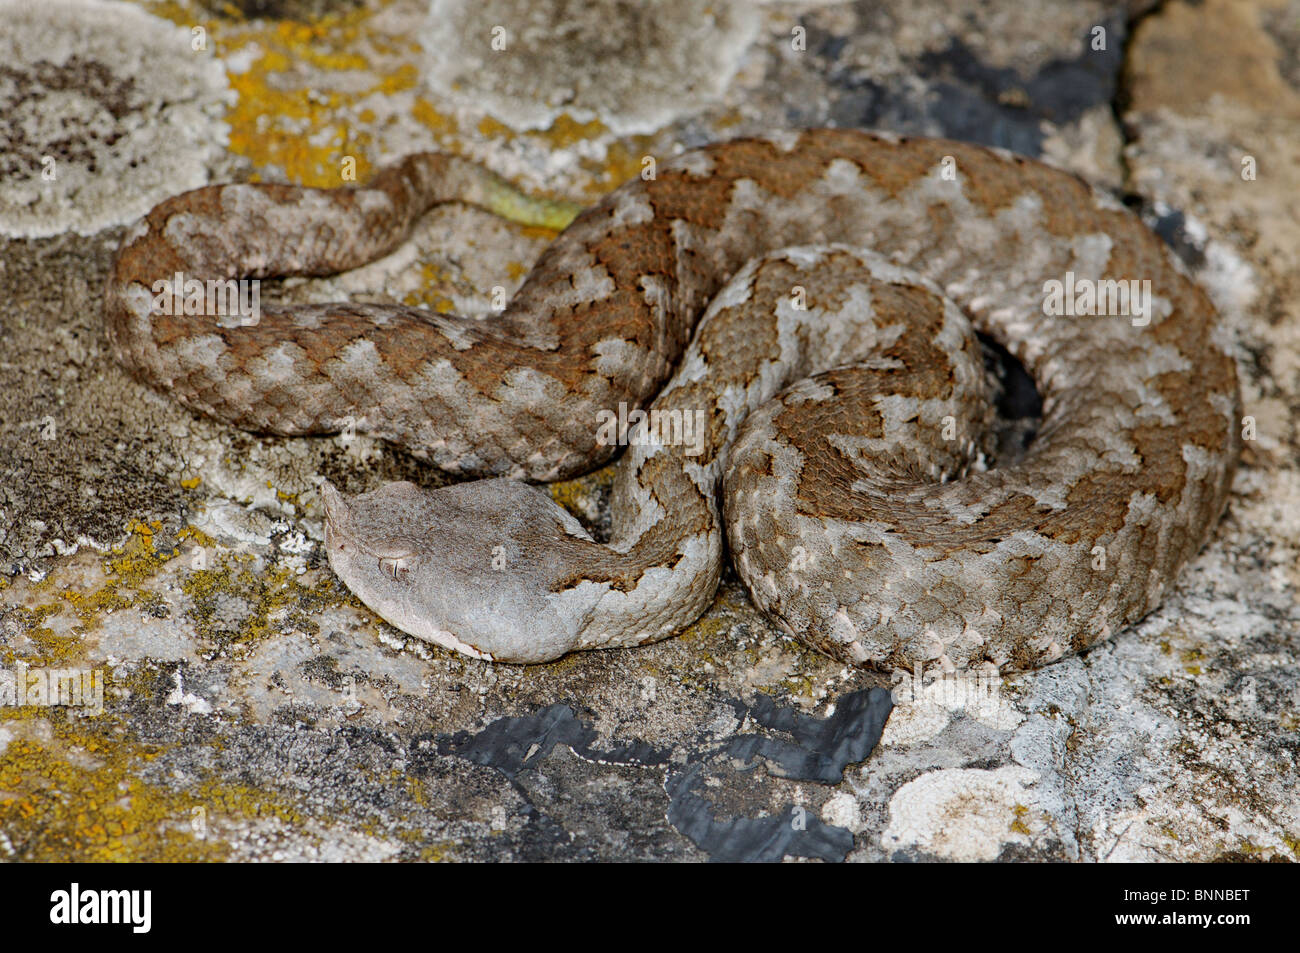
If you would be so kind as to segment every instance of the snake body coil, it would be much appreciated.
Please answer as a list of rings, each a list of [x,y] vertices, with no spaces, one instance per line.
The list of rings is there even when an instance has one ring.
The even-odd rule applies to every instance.
[[[1105,637],[1147,614],[1208,537],[1225,504],[1239,449],[1240,402],[1234,363],[1210,302],[1162,243],[1118,203],[1069,174],[1023,158],[958,143],[830,129],[723,143],[683,154],[584,212],[548,247],[504,313],[483,321],[398,306],[335,304],[265,311],[255,327],[223,327],[215,315],[163,315],[152,305],[154,282],[177,273],[215,279],[336,273],[396,248],[418,216],[439,201],[491,202],[492,179],[470,163],[440,154],[414,155],[359,189],[322,190],[266,185],[211,186],[164,201],[125,237],[108,290],[106,329],[119,361],[187,406],[245,429],[282,434],[332,433],[351,421],[448,471],[486,478],[430,492],[396,483],[349,500],[324,486],[331,567],[365,603],[402,630],[480,657],[535,663],[578,649],[639,644],[673,635],[710,605],[719,577],[725,532],[736,568],[759,608],[792,634],[851,664],[1036,667]],[[1043,427],[1021,460],[987,467],[989,409],[976,330],[1003,344],[1036,379],[1043,401]],[[622,441],[630,444],[616,472],[610,541],[599,543],[532,482],[573,476],[609,459]],[[648,423],[611,441],[609,420],[648,403]],[[1051,288],[1065,289],[1065,312],[1050,313]]]

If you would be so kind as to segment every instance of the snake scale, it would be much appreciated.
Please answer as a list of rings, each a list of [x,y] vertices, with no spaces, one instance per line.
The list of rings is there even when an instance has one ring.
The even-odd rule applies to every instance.
[[[215,279],[334,274],[394,250],[426,209],[449,200],[492,206],[493,179],[477,165],[445,154],[418,154],[380,172],[368,186],[328,190],[265,184],[210,186],[163,201],[125,235],[108,288],[105,325],[116,358],[141,379],[196,410],[246,430],[288,435],[336,432],[349,421],[449,472],[481,478],[430,491],[398,482],[349,499],[324,484],[327,556],[334,571],[361,600],[401,630],[480,658],[537,663],[579,649],[645,644],[679,632],[711,604],[728,542],[734,566],[758,607],[782,630],[851,665],[1034,668],[1101,640],[1152,611],[1223,512],[1239,452],[1240,395],[1229,341],[1209,300],[1163,243],[1113,198],[1070,174],[1019,156],[962,143],[849,130],[809,130],[724,142],[685,152],[616,190],[575,219],[544,252],[504,312],[479,320],[397,305],[339,304],[268,308],[254,327],[227,327],[213,315],[164,315],[150,302],[153,282],[177,272]],[[999,464],[990,458],[989,406],[977,332],[1005,346],[1033,376],[1043,401],[1042,427],[1022,457]],[[626,443],[613,483],[610,538],[600,542],[534,483],[577,475],[609,460]],[[1147,319],[1048,313],[1044,289],[1068,276],[1072,282],[1151,282]],[[619,410],[649,407],[649,419],[611,441],[598,423]]]

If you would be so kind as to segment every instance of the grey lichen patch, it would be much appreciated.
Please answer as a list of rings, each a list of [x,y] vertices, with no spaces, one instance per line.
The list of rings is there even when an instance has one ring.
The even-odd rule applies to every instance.
[[[1111,186],[1121,178],[1120,137],[1110,106],[1122,64],[1126,27],[1123,5],[1103,0],[1046,0],[1017,6],[996,0],[967,0],[938,4],[883,0],[869,4],[818,4],[791,9],[774,4],[767,19],[765,41],[755,45],[763,69],[744,69],[736,85],[744,87],[745,116],[736,132],[758,131],[779,110],[786,124],[882,128],[899,133],[966,139],[1043,157]]]
[[[133,383],[109,360],[101,326],[101,299],[112,241],[67,234],[40,240],[0,239],[0,336],[4,341],[0,360],[0,568],[6,574],[39,570],[52,559],[85,546],[104,551],[123,542],[132,518],[177,523],[185,490],[169,476],[181,465],[174,410]]]
[[[578,4],[558,0],[530,3],[517,0],[433,0],[423,40],[429,56],[428,80],[439,95],[467,110],[492,117],[515,129],[546,129],[563,113],[583,123],[597,119],[616,133],[650,132],[719,98],[734,74],[748,45],[757,33],[758,18],[752,4],[727,0],[674,0],[649,5],[631,0],[607,0]]]
[[[1070,817],[1080,856],[1103,860],[1208,860],[1248,839],[1265,854],[1289,856],[1300,818],[1288,793],[1296,784],[1296,737],[1284,727],[1296,674],[1296,660],[1284,648],[1296,623],[1263,611],[1195,598],[1190,616],[1173,606],[1160,610],[1127,638],[1071,662],[1019,679],[1024,695],[1014,703],[1027,716],[1009,740],[1013,763],[1037,772],[1036,797],[1055,818]],[[1171,619],[1212,613],[1213,627],[1177,625]],[[1191,579],[1188,588],[1199,589],[1206,579]],[[1064,776],[1057,767],[1063,757],[1070,770]]]
[[[38,4],[0,0],[0,124],[0,233],[22,237],[49,236],[72,230],[84,235],[133,220],[167,196],[205,184],[208,163],[223,153],[227,131],[221,120],[227,88],[223,69],[208,51],[192,49],[192,34],[126,3],[49,0]]]
[[[314,617],[323,609],[344,600],[331,579],[322,579],[311,585],[304,585],[296,579],[292,567],[268,565],[257,556],[234,557],[229,554],[219,554],[213,567],[194,570],[182,583],[182,590],[191,602],[186,614],[214,656],[243,655],[252,646],[283,629],[313,633],[319,629]]]

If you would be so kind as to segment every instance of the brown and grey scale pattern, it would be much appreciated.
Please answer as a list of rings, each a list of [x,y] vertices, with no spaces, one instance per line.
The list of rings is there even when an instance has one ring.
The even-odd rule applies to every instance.
[[[193,408],[247,429],[286,434],[333,432],[349,419],[447,470],[486,479],[431,492],[398,483],[347,501],[325,486],[330,565],[364,602],[406,632],[483,657],[532,663],[576,649],[639,644],[672,635],[707,608],[718,582],[725,530],[737,568],[759,607],[794,635],[852,664],[1035,667],[1104,638],[1152,610],[1223,511],[1239,448],[1237,373],[1210,303],[1163,244],[1122,207],[1070,174],[1021,158],[959,143],[833,129],[722,143],[684,154],[587,210],[547,249],[504,313],[486,322],[394,306],[326,305],[267,312],[255,328],[221,328],[216,318],[153,314],[148,288],[177,271],[207,279],[335,272],[392,250],[420,214],[439,201],[482,202],[490,175],[452,156],[414,155],[359,189],[327,191],[251,184],[200,189],[160,204],[125,238],[109,288],[105,322],[117,357],[141,378]],[[599,441],[598,413],[620,405],[703,416],[701,445],[632,443],[617,469],[611,541],[599,544],[528,480],[551,480],[592,469],[618,450]],[[988,467],[988,409],[975,330],[1003,343],[1035,377],[1044,401],[1044,426],[1021,461]],[[1121,317],[1049,317],[1042,312],[1043,285],[1072,271],[1078,279],[1149,279],[1156,308],[1144,328]]]

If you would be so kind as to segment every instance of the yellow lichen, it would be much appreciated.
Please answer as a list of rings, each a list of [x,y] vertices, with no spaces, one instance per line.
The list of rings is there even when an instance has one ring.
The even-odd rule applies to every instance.
[[[161,607],[162,597],[144,586],[165,564],[179,555],[179,547],[160,551],[155,545],[155,534],[163,527],[156,520],[151,524],[132,521],[126,542],[109,553],[102,559],[103,583],[88,589],[80,588],[88,577],[84,571],[53,572],[39,583],[22,582],[31,595],[53,594],[54,600],[31,607],[15,603],[10,607],[15,621],[37,650],[22,657],[29,664],[58,667],[83,658],[84,635],[94,630],[108,613],[133,608],[149,611]],[[212,541],[198,529],[184,528],[176,534],[176,541],[210,545]],[[61,616],[66,608],[71,610],[77,620],[61,632],[46,624],[48,620]],[[17,654],[6,646],[2,654],[8,665],[17,660]],[[69,574],[76,581],[67,582]]]
[[[248,157],[259,171],[277,167],[290,182],[326,187],[342,185],[343,157],[355,158],[357,179],[364,182],[371,170],[368,153],[374,142],[369,133],[352,129],[352,121],[373,122],[374,112],[364,103],[372,97],[386,97],[418,86],[419,70],[409,63],[376,71],[366,52],[387,56],[414,53],[420,49],[414,38],[383,36],[370,28],[376,5],[328,14],[312,22],[285,20],[244,20],[235,9],[226,18],[196,18],[192,10],[165,1],[149,7],[153,13],[188,27],[202,26],[216,55],[225,62],[246,62],[247,69],[228,73],[228,81],[237,98],[225,117],[230,127],[230,151]],[[373,83],[356,83],[357,75],[369,76],[374,71]]]
[[[416,120],[429,129],[441,140],[456,133],[459,127],[455,118],[439,111],[426,97],[418,96],[412,108],[412,114]]]
[[[1018,803],[1013,806],[1014,819],[1009,826],[1009,830],[1027,836],[1031,835],[1031,831],[1025,822],[1025,819],[1029,813],[1029,807]]]
[[[455,842],[449,841],[441,841],[427,846],[420,851],[420,860],[432,863],[445,863],[454,861],[456,857],[454,851],[457,846]]]
[[[1203,674],[1203,668],[1200,663],[1206,659],[1205,653],[1200,648],[1193,648],[1182,651],[1181,655],[1184,671],[1191,675],[1195,676]]]
[[[137,777],[138,768],[159,755],[161,747],[133,743],[116,735],[117,722],[103,718],[76,720],[61,714],[43,718],[54,736],[47,742],[19,736],[11,740],[0,756],[0,829],[6,830],[10,846],[21,860],[49,862],[182,861],[222,859],[228,852],[226,845],[199,838],[191,820],[193,807],[211,802],[203,796],[160,788]],[[21,714],[5,713],[4,723],[13,723]]]
[[[296,570],[286,566],[261,566],[254,557],[220,553],[214,566],[192,570],[181,582],[181,589],[193,602],[188,615],[200,637],[215,644],[219,651],[245,651],[284,627],[312,633],[318,629],[316,618],[323,609],[346,603],[347,599],[327,577],[308,587],[297,580]],[[240,613],[237,630],[224,627],[219,615],[223,602],[230,599],[237,600],[247,610]]]
[[[301,834],[308,819],[289,799],[268,791],[207,776],[188,787],[166,787],[142,779],[142,768],[170,750],[171,746],[139,742],[119,719],[107,715],[91,718],[77,717],[64,712],[23,708],[0,710],[0,719],[15,735],[0,755],[0,825],[19,860],[50,862],[161,862],[221,860],[231,853],[215,828],[247,820],[274,819]],[[215,751],[222,747],[219,739],[208,743]]]
[[[611,464],[590,474],[577,478],[550,484],[548,488],[553,500],[562,507],[577,516],[583,516],[592,501],[608,491],[612,487],[616,466]]]
[[[443,288],[452,283],[453,276],[437,265],[431,262],[423,262],[420,266],[422,279],[418,290],[409,293],[402,297],[403,303],[410,306],[425,305],[440,313],[449,314],[456,310],[455,302],[444,294],[440,293],[438,289]]]
[[[125,543],[106,556],[102,564],[108,581],[88,594],[68,586],[59,591],[60,598],[73,609],[80,621],[79,633],[84,634],[97,624],[105,613],[135,607],[151,607],[160,602],[160,596],[143,588],[166,564],[181,554],[180,546],[162,551],[155,546],[155,532],[161,529],[161,524],[155,520],[151,525],[134,520],[129,527],[130,535]],[[175,535],[178,544],[187,542],[204,547],[213,545],[212,540],[200,530],[186,526]]]

